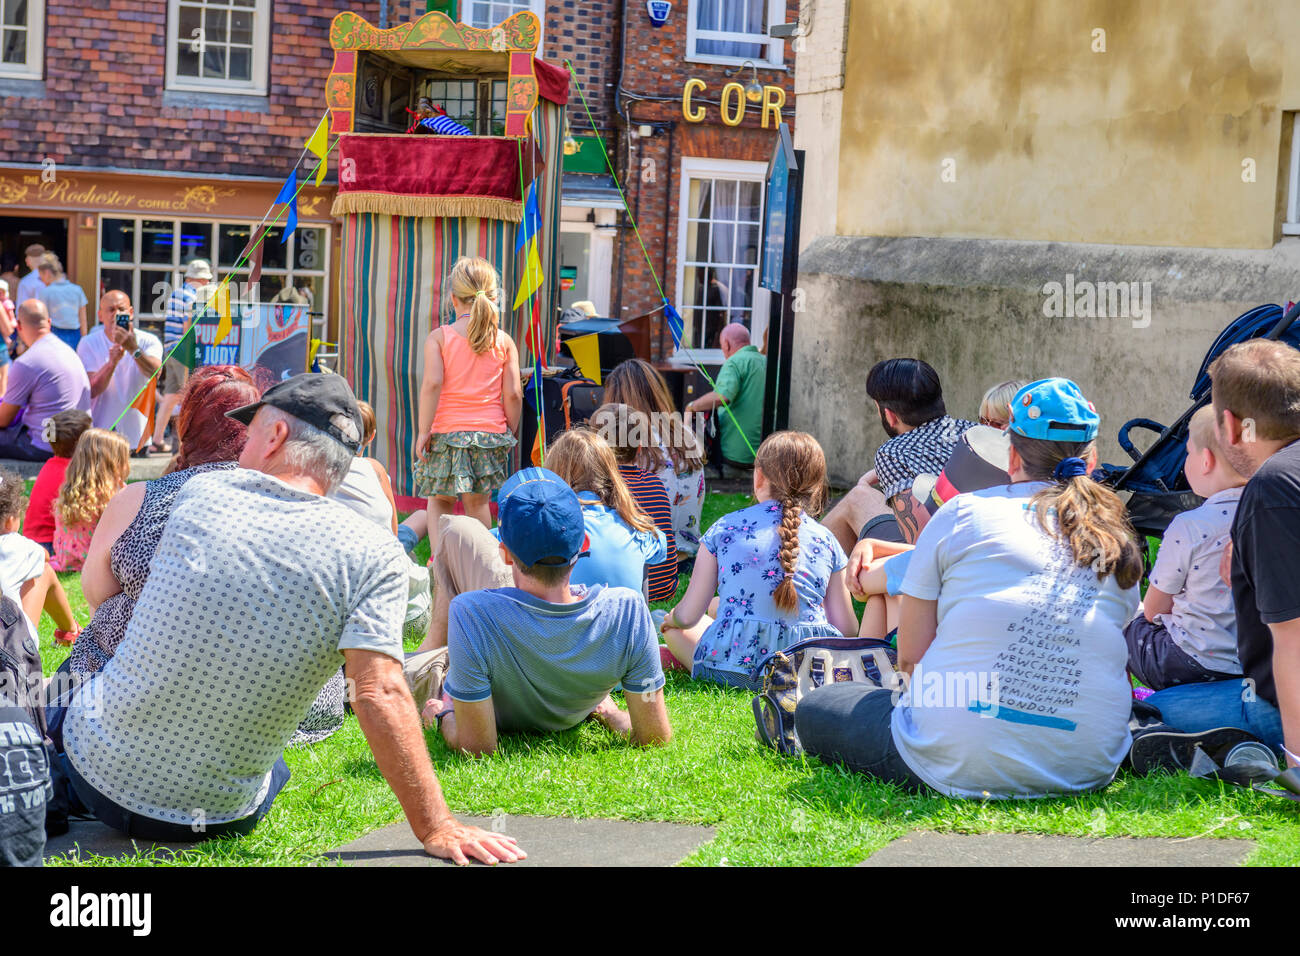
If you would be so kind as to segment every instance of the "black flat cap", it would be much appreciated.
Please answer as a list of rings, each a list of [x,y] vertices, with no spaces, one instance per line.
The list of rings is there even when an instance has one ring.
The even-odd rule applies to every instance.
[[[362,435],[362,420],[355,396],[345,379],[336,374],[316,373],[301,373],[269,388],[258,402],[227,412],[225,416],[249,426],[257,412],[263,405],[274,407],[319,429],[334,438],[354,453],[359,449]]]

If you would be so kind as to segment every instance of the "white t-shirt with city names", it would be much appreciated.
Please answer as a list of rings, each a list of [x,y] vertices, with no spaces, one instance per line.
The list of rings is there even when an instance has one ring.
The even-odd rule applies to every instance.
[[[126,353],[118,363],[111,380],[105,390],[91,400],[91,412],[94,428],[111,429],[118,417],[131,403],[149,379],[131,355]],[[76,351],[90,378],[108,362],[111,343],[102,324],[98,324],[78,344]],[[133,450],[138,446],[147,424],[146,416],[137,409],[132,408],[124,415],[117,429]],[[162,361],[163,347],[157,336],[138,328],[135,333],[138,344],[145,356]]]
[[[929,785],[950,796],[982,798],[1026,797],[1091,790],[1108,784],[1128,750],[1131,694],[1123,629],[1137,605],[1137,588],[1121,589],[1111,574],[1102,582],[1091,568],[1076,565],[1066,545],[1041,529],[1029,498],[1046,484],[1020,483],[957,496],[938,510],[917,539],[901,592],[923,600],[937,600],[937,632],[892,715],[893,738],[905,762]]]
[[[64,737],[68,758],[89,784],[120,806],[149,818],[180,824],[229,822],[251,815],[265,798],[271,770],[326,681],[342,666],[344,649],[372,650],[403,661],[402,628],[407,599],[407,557],[395,537],[334,500],[307,493],[257,471],[237,469],[196,476],[178,494],[121,646],[97,679],[74,698],[65,718]]]

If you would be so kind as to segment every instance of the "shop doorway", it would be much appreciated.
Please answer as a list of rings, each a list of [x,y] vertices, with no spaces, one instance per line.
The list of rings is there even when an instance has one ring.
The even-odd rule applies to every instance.
[[[591,233],[587,231],[578,232],[566,230],[561,232],[560,241],[560,296],[559,305],[561,312],[579,301],[589,300],[588,278],[590,269],[590,253]]]
[[[68,224],[66,218],[0,216],[0,275],[11,272],[20,276],[25,275],[28,270],[24,261],[24,251],[28,246],[38,243],[57,255],[66,268],[68,261]]]

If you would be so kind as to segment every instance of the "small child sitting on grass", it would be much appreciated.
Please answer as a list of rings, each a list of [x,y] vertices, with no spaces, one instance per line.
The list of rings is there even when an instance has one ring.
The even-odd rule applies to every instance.
[[[53,456],[42,465],[30,494],[23,522],[23,534],[43,547],[49,556],[54,554],[55,520],[52,507],[62,485],[74,450],[81,435],[91,427],[92,419],[89,413],[71,408],[47,418],[44,424],[44,438],[52,447]]]
[[[97,524],[109,501],[125,484],[130,472],[130,448],[121,435],[102,429],[90,428],[78,440],[57,498],[52,505],[55,518],[54,549],[51,565],[58,572],[78,571],[82,569]]]
[[[582,553],[587,536],[578,496],[554,472],[530,467],[509,478],[498,493],[500,552],[510,569],[515,586],[462,593],[449,604],[448,646],[408,658],[404,670],[425,720],[439,719],[443,738],[451,749],[477,756],[496,751],[498,731],[553,732],[568,730],[591,717],[638,746],[669,742],[672,735],[662,693],[664,683],[651,614],[640,594],[624,587],[571,587],[571,569]],[[621,684],[629,710],[620,710],[609,694]]]
[[[24,481],[12,472],[0,469],[0,592],[21,605],[31,625],[34,637],[43,611],[49,612],[56,628],[54,635],[56,643],[71,645],[80,631],[61,583],[50,566],[47,554],[42,546],[18,533],[24,504]]]
[[[1198,410],[1190,420],[1184,473],[1193,492],[1207,499],[1202,506],[1174,517],[1164,536],[1141,611],[1125,629],[1131,675],[1154,691],[1182,684],[1224,680],[1243,673],[1238,656],[1235,614],[1230,587],[1220,578],[1220,561],[1228,544],[1236,511],[1246,481],[1222,455],[1215,433],[1214,408],[1207,406]]]
[[[907,507],[912,520],[905,523],[904,535],[912,540],[905,544],[869,539],[860,541],[849,557],[846,579],[851,595],[866,603],[858,635],[863,638],[886,639],[897,626],[902,584],[907,571],[916,538],[908,533],[913,530],[917,537],[936,512],[956,495],[1008,484],[1010,442],[1007,433],[999,426],[978,425],[963,432],[940,475],[919,474],[914,481]]]

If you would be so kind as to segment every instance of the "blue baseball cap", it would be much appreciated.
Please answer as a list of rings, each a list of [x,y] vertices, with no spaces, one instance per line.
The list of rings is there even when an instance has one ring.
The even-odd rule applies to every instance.
[[[546,469],[533,467],[521,470],[508,479],[498,493],[498,514],[500,539],[507,549],[523,565],[572,565],[586,548],[586,533],[582,507],[575,492],[556,474]]]
[[[1037,381],[1026,386],[1017,393],[1011,404],[1010,431],[1027,438],[1067,442],[1082,442],[1094,440],[1098,433],[1100,420],[1093,403],[1087,400],[1076,383],[1064,378],[1050,378]]]

